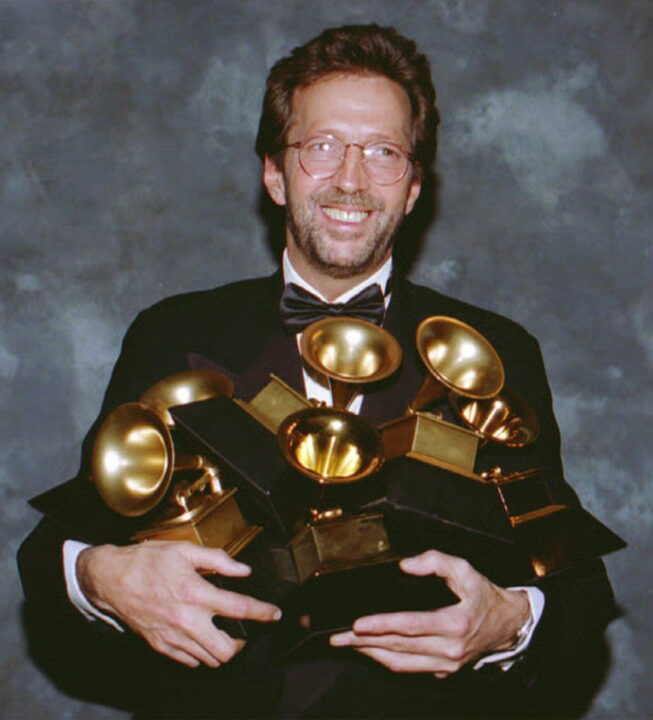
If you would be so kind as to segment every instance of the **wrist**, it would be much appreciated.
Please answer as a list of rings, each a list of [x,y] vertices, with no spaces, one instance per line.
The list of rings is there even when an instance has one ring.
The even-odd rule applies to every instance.
[[[504,600],[505,600],[506,614],[505,635],[501,642],[495,647],[495,651],[511,651],[517,649],[524,641],[528,636],[532,626],[533,619],[530,601],[526,590],[505,590]]]
[[[115,550],[115,546],[109,545],[101,545],[99,546],[89,547],[81,551],[78,556],[75,570],[78,584],[80,589],[86,598],[95,606],[101,609],[110,610],[106,603],[103,599],[101,589],[97,579],[101,577],[101,569],[98,574],[98,568],[100,568],[105,559]]]

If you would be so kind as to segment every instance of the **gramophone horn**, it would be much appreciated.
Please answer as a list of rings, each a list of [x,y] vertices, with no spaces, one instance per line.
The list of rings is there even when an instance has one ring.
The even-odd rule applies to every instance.
[[[174,428],[174,421],[167,408],[208,399],[214,397],[224,395],[231,397],[233,393],[233,384],[227,376],[215,370],[205,369],[184,371],[164,378],[153,385],[141,396],[140,402],[152,408],[162,416],[166,425]]]
[[[479,400],[465,397],[452,393],[449,397],[451,406],[461,419],[472,429],[480,433],[486,440],[491,441],[511,447],[522,447],[531,443],[536,439],[539,433],[539,422],[531,407],[518,395],[504,388],[499,394],[492,398]]]
[[[173,472],[182,469],[199,469],[204,465],[201,456],[190,456],[176,459],[171,434],[161,417],[151,408],[139,403],[127,403],[118,407],[105,418],[96,435],[92,455],[92,477],[101,497],[110,508],[122,515],[133,517],[143,515],[155,507],[163,497],[168,489]]]
[[[296,470],[320,484],[350,483],[366,477],[379,469],[384,459],[381,437],[374,427],[362,418],[347,411],[324,407],[304,409],[290,415],[279,426],[277,437],[282,453]]]
[[[386,331],[367,321],[346,317],[331,317],[316,321],[304,330],[301,341],[301,355],[308,365],[329,378],[333,397],[333,405],[338,408],[346,408],[361,384],[379,381],[391,375],[401,364],[401,350],[395,338]]]
[[[416,342],[418,351],[429,372],[410,407],[414,410],[420,410],[449,390],[476,399],[488,398],[496,395],[502,389],[504,382],[504,372],[503,365],[495,349],[477,330],[457,319],[444,316],[432,316],[421,322],[416,333]]]

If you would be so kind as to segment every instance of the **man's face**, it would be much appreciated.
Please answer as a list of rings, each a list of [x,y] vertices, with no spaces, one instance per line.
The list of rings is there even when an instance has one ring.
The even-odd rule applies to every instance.
[[[316,274],[336,278],[364,277],[375,271],[391,254],[393,237],[403,218],[412,208],[419,194],[420,184],[411,165],[403,178],[393,185],[377,185],[369,179],[363,167],[361,149],[351,146],[339,171],[329,179],[313,179],[300,166],[297,149],[290,148],[285,151],[280,169],[269,157],[265,161],[264,182],[274,201],[286,207],[286,242],[291,261],[298,271],[308,279]],[[409,100],[403,88],[387,78],[379,75],[332,75],[294,93],[287,139],[290,144],[317,135],[331,135],[343,142],[363,145],[371,140],[390,141],[411,152],[413,145],[411,112]]]

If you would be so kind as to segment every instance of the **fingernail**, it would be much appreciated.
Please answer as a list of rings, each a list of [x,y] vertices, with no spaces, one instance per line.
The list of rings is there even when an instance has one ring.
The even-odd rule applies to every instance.
[[[282,611],[279,609],[278,609],[274,611],[273,616],[273,620],[277,621],[278,620],[282,617]]]
[[[413,557],[405,558],[400,561],[400,567],[408,569],[414,568],[419,566],[419,561]]]
[[[349,644],[350,634],[340,634],[338,635],[331,636],[330,641],[331,646],[345,646]]]

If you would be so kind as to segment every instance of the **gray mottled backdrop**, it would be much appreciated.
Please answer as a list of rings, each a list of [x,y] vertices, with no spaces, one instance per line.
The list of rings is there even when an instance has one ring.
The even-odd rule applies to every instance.
[[[648,679],[652,622],[650,609],[651,495],[650,429],[653,404],[653,308],[651,304],[653,199],[651,128],[653,113],[653,12],[651,3],[625,0],[377,0],[220,0],[201,2],[0,2],[0,417],[1,567],[1,716],[9,718],[122,718],[111,709],[84,705],[57,692],[29,661],[19,619],[21,593],[13,559],[19,542],[37,520],[26,499],[75,473],[80,440],[95,415],[125,328],[139,308],[169,294],[267,272],[275,265],[260,207],[259,165],[252,148],[264,78],[270,63],[327,25],[373,20],[394,25],[417,40],[433,62],[442,116],[439,198],[412,273],[414,279],[516,318],[541,339],[563,436],[567,474],[589,509],[628,539],[631,547],[607,560],[623,614],[611,627],[612,668],[587,718],[650,718],[653,692]]]

